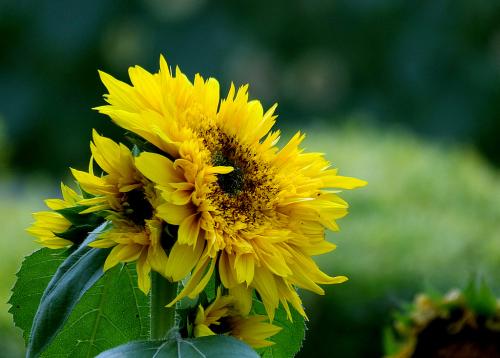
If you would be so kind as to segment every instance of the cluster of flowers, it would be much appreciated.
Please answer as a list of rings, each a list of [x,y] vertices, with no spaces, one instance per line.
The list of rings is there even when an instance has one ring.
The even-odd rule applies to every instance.
[[[35,223],[27,230],[37,237],[40,244],[50,248],[60,248],[79,243],[78,239],[104,221],[112,223],[90,246],[97,248],[112,248],[103,267],[105,271],[120,263],[135,262],[139,288],[147,295],[151,286],[150,271],[155,271],[172,282],[183,282],[183,288],[169,306],[186,297],[194,298],[202,292],[214,274],[220,284],[216,298],[205,307],[200,306],[194,322],[194,337],[228,332],[257,348],[272,344],[267,338],[279,331],[271,322],[280,303],[291,320],[290,305],[302,315],[306,316],[296,289],[300,288],[323,294],[320,284],[344,283],[345,276],[328,276],[319,269],[311,257],[332,251],[336,246],[325,240],[325,229],[338,230],[336,220],[346,215],[348,204],[338,196],[339,189],[352,189],[366,185],[363,180],[338,175],[320,153],[305,153],[299,146],[305,136],[299,132],[280,150],[276,147],[281,132],[273,130],[276,105],[264,112],[261,102],[248,99],[247,85],[236,90],[232,84],[226,99],[220,99],[219,83],[213,77],[206,80],[197,74],[192,82],[178,69],[173,73],[161,56],[159,72],[152,74],[138,66],[128,69],[132,86],[103,73],[99,74],[109,93],[105,95],[106,105],[96,108],[126,130],[131,143],[129,147],[94,132],[90,147],[92,155],[88,171],[71,170],[79,188],[78,192],[62,184],[63,199],[51,199],[46,202],[51,211],[35,213]],[[250,315],[254,295],[262,301],[268,316]]]

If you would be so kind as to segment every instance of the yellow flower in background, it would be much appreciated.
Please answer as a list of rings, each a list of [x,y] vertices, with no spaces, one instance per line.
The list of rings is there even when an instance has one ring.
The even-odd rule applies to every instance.
[[[162,150],[164,154],[143,152],[135,160],[136,166],[145,177],[154,182],[164,201],[157,208],[157,216],[169,224],[178,226],[178,238],[170,253],[165,275],[173,281],[181,280],[192,273],[181,294],[171,304],[186,296],[194,297],[202,291],[217,266],[222,283],[243,307],[250,307],[254,288],[259,293],[270,319],[281,302],[291,319],[288,303],[305,316],[296,288],[302,288],[321,294],[325,293],[319,285],[345,282],[345,276],[328,276],[319,269],[312,257],[331,251],[336,247],[325,240],[325,229],[338,230],[336,221],[347,214],[348,204],[338,196],[339,189],[353,189],[367,184],[362,180],[337,175],[337,169],[332,169],[321,153],[306,153],[299,147],[305,136],[299,132],[280,150],[276,146],[280,136],[279,131],[271,131],[276,118],[274,105],[265,113],[260,102],[248,99],[247,85],[236,90],[232,85],[227,97],[220,102],[218,82],[212,78],[205,80],[197,74],[192,84],[178,68],[173,76],[162,56],[159,73],[151,74],[139,67],[129,68],[132,87],[101,72],[101,77],[109,92],[105,97],[109,105],[97,108],[100,112],[108,115],[120,126],[141,136]]]
[[[68,230],[73,224],[61,214],[54,211],[69,208],[76,206],[79,201],[83,199],[82,196],[77,193],[73,190],[62,183],[61,184],[61,192],[63,196],[63,199],[49,199],[45,200],[46,205],[53,211],[45,211],[34,213],[35,223],[26,231],[37,238],[36,242],[47,248],[54,249],[64,248],[73,244],[73,242],[59,236]]]
[[[237,309],[238,303],[233,296],[222,295],[219,287],[215,300],[206,308],[200,305],[195,319],[193,332],[195,337],[200,337],[221,334],[227,334],[243,341],[255,348],[260,348],[270,346],[275,343],[267,340],[282,329],[267,322],[268,317],[260,315],[248,315],[248,312],[242,312]]]
[[[452,290],[445,295],[421,293],[416,296],[412,305],[407,305],[395,315],[395,321],[391,329],[386,330],[384,343],[385,343],[385,358],[440,357],[467,358],[474,357],[500,357],[500,302],[484,281],[471,281],[464,290]]]
[[[102,211],[106,212],[106,219],[112,222],[112,227],[101,235],[88,246],[99,248],[113,248],[108,256],[104,265],[104,272],[122,262],[137,262],[138,286],[143,292],[148,293],[151,285],[149,273],[153,269],[163,275],[167,264],[167,256],[161,245],[162,222],[155,217],[155,209],[158,205],[158,198],[152,185],[135,168],[133,155],[127,147],[99,135],[94,131],[91,145],[92,157],[104,172],[103,176],[96,176],[91,164],[89,172],[85,172],[72,169],[73,174],[83,190],[95,197],[78,201],[80,205],[89,206],[81,213],[88,213]]]

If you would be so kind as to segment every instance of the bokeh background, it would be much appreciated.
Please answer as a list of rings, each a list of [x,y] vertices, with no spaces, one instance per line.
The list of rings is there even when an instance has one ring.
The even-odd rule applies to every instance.
[[[99,83],[97,68],[125,79],[128,66],[137,64],[156,72],[160,52],[166,55],[170,64],[178,64],[191,78],[196,72],[219,79],[225,93],[233,80],[237,85],[250,83],[250,96],[261,99],[266,107],[279,101],[279,126],[288,138],[298,129],[308,132],[305,148],[324,152],[342,174],[368,179],[369,187],[345,195],[351,204],[351,214],[340,222],[342,232],[329,234],[329,239],[338,244],[338,250],[317,259],[326,272],[350,276],[349,283],[327,288],[326,298],[303,293],[310,318],[308,334],[300,357],[380,357],[382,353],[382,329],[390,321],[393,310],[420,290],[432,287],[443,291],[464,285],[471,276],[481,273],[498,292],[500,269],[500,4],[495,0],[434,0],[412,1],[378,0],[256,0],[252,1],[166,0],[121,1],[117,0],[62,1],[2,0],[0,8],[0,356],[22,357],[23,345],[20,334],[13,326],[6,302],[22,257],[37,247],[23,230],[31,221],[30,213],[44,208],[42,199],[56,195],[59,180],[68,180],[68,166],[84,169],[89,157],[88,143],[92,127],[111,137],[120,132],[91,108],[103,103],[104,87]]]

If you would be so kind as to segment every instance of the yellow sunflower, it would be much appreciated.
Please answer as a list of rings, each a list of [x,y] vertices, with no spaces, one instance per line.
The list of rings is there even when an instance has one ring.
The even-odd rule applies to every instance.
[[[248,312],[242,312],[238,310],[238,302],[232,296],[222,295],[219,287],[215,300],[209,306],[205,308],[201,305],[199,305],[194,324],[193,333],[195,337],[199,337],[220,334],[227,334],[243,341],[255,348],[260,348],[270,346],[275,343],[267,340],[267,339],[279,332],[281,328],[266,322],[268,317],[260,315],[248,315]]]
[[[36,242],[47,248],[56,249],[63,248],[72,245],[72,241],[65,239],[61,237],[73,224],[61,214],[55,211],[76,206],[79,201],[83,199],[82,196],[77,193],[73,190],[62,183],[61,184],[61,191],[63,198],[61,199],[49,199],[45,200],[46,205],[53,211],[42,211],[33,214],[35,221],[26,231],[37,238]]]
[[[197,74],[192,84],[178,68],[173,76],[162,56],[159,73],[151,74],[139,67],[129,69],[132,86],[101,72],[101,77],[109,92],[105,97],[109,104],[98,108],[100,112],[109,115],[115,123],[141,136],[159,148],[164,154],[143,152],[136,159],[136,166],[144,176],[154,182],[164,201],[157,209],[157,216],[172,225],[178,225],[178,238],[169,255],[169,266],[166,273],[171,280],[179,281],[191,271],[191,277],[180,294],[171,304],[186,296],[193,297],[202,291],[216,267],[223,285],[243,304],[250,308],[253,289],[260,295],[270,319],[281,302],[291,319],[288,303],[305,316],[296,288],[304,288],[320,294],[325,294],[319,285],[345,282],[345,276],[328,276],[319,269],[311,257],[334,250],[335,246],[325,240],[324,229],[338,230],[336,220],[346,215],[348,204],[338,196],[339,189],[353,189],[367,184],[362,180],[337,175],[337,169],[332,169],[321,153],[306,153],[299,146],[305,136],[298,132],[280,151],[276,146],[280,135],[279,131],[271,131],[276,119],[274,112],[276,105],[265,112],[260,102],[248,99],[247,85],[236,90],[232,84],[226,99],[219,101],[219,83],[213,78],[205,80]]]
[[[94,131],[91,146],[92,157],[105,174],[101,176],[96,176],[91,164],[89,172],[85,172],[72,169],[72,173],[83,190],[96,197],[80,200],[78,204],[88,206],[82,213],[105,211],[107,220],[112,221],[112,228],[101,234],[98,239],[88,246],[99,248],[113,248],[108,256],[104,265],[104,272],[121,262],[137,261],[138,286],[145,293],[149,292],[151,284],[149,273],[153,269],[163,275],[167,262],[167,256],[161,245],[162,227],[162,222],[155,217],[155,209],[158,205],[158,198],[152,185],[135,167],[133,155],[127,147],[99,135]]]

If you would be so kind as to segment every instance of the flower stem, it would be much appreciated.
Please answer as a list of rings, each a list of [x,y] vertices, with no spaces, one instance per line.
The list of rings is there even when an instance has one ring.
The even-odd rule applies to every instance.
[[[164,339],[169,331],[175,326],[175,306],[169,308],[164,307],[176,297],[177,293],[177,283],[172,283],[156,272],[152,272],[151,275],[152,284],[151,286],[150,327],[151,332],[149,337],[154,340],[160,339]]]

